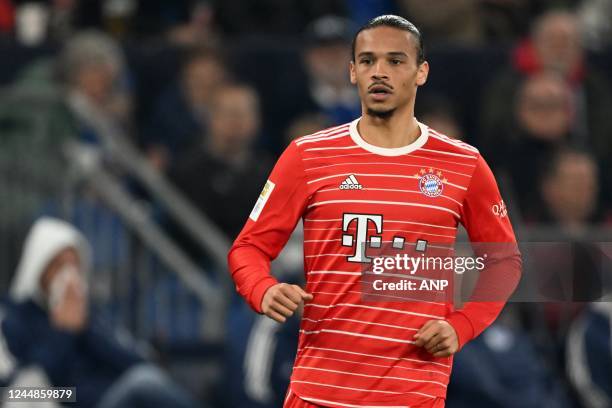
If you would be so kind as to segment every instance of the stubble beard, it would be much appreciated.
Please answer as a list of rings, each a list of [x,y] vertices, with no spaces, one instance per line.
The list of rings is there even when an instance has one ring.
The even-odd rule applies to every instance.
[[[396,108],[386,109],[388,110],[379,110],[371,108],[367,108],[366,113],[367,115],[377,119],[386,120],[392,117],[396,110]]]

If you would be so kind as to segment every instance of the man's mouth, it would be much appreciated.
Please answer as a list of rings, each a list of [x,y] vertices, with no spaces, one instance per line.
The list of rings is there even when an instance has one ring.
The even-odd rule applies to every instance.
[[[384,85],[374,85],[370,87],[369,92],[370,94],[379,95],[384,95],[391,94],[392,92],[390,88]]]
[[[368,92],[371,96],[374,101],[377,102],[383,102],[392,94],[392,90],[387,86],[379,84],[370,87]]]

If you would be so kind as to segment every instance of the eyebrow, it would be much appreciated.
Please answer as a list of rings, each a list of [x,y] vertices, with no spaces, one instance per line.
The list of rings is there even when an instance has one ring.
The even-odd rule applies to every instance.
[[[387,52],[386,55],[389,56],[393,56],[397,57],[399,56],[404,57],[408,57],[408,54],[404,53],[406,52],[398,51],[393,51],[391,52]],[[374,54],[373,52],[369,52],[365,51],[367,52],[362,52],[358,54],[358,57],[369,56],[373,56]]]

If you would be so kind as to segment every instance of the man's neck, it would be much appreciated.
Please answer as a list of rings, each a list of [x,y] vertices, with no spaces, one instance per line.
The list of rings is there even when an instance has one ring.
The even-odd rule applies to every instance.
[[[375,146],[386,148],[397,148],[409,145],[415,141],[420,135],[420,129],[416,120],[412,112],[408,113],[396,112],[388,118],[379,118],[368,114],[364,114],[358,124],[358,131],[362,138],[368,143]]]

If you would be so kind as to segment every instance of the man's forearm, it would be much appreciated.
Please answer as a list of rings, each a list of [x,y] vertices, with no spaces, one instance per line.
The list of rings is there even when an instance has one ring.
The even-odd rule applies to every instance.
[[[237,289],[240,294],[256,312],[262,313],[261,304],[264,294],[268,289],[279,282],[270,274],[270,259],[261,251],[252,245],[246,244],[235,244],[230,251],[228,255],[228,263],[229,269]]]

